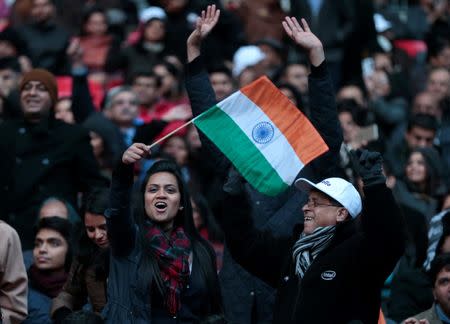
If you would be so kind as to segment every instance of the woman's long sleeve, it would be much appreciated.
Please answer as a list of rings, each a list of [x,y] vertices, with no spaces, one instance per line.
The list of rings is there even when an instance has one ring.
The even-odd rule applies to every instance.
[[[126,165],[120,162],[113,171],[110,193],[109,207],[104,215],[107,217],[108,232],[112,253],[118,256],[125,256],[129,254],[133,248],[135,243],[136,231],[135,225],[131,213],[131,194],[133,183],[133,165]]]

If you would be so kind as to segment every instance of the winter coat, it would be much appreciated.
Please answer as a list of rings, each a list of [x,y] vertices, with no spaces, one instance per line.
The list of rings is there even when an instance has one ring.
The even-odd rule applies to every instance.
[[[295,228],[291,238],[276,238],[271,232],[258,230],[254,226],[250,216],[250,206],[244,195],[227,196],[224,202],[224,216],[220,219],[225,235],[227,244],[234,258],[248,271],[277,289],[277,298],[275,306],[273,323],[322,323],[348,323],[353,320],[369,324],[378,322],[381,299],[381,289],[385,280],[389,276],[404,250],[403,221],[391,192],[383,183],[364,187],[365,199],[363,212],[358,220],[351,219],[337,224],[334,236],[330,243],[314,260],[301,279],[295,272],[295,266],[292,254],[292,248],[303,230],[302,224]]]
[[[48,296],[30,286],[29,285],[28,298],[28,315],[27,319],[22,324],[52,324],[52,321],[50,317],[50,313],[51,303],[52,299]]]
[[[420,320],[428,320],[429,324],[443,324],[443,323],[438,316],[436,312],[436,307],[434,303],[433,306],[429,309],[419,314],[412,316],[412,317],[417,319]]]
[[[251,275],[233,260],[226,249],[224,253],[223,267],[219,275],[225,312],[227,319],[234,323],[255,323],[270,322],[272,318],[272,309],[275,298],[275,292],[273,288],[257,278]],[[335,175],[337,171],[335,160],[339,159],[339,150],[343,139],[342,132],[337,116],[333,88],[325,61],[318,67],[311,66],[311,73],[309,77],[309,85],[311,114],[309,118],[329,147],[329,151],[302,169],[299,175],[316,181]],[[294,226],[302,222],[302,215],[300,207],[307,199],[305,194],[297,190],[292,186],[278,196],[270,197],[262,194],[247,185],[247,191],[250,197],[253,213],[253,222],[258,229],[267,230],[280,237],[290,237]],[[216,103],[214,92],[212,88],[201,56],[187,65],[186,86],[194,116],[198,115]],[[199,131],[202,144],[202,158],[204,162],[204,168],[210,167],[208,171],[220,179],[217,183],[222,183],[230,165],[230,163],[203,134]]]
[[[22,26],[17,30],[20,36],[27,45],[29,56],[32,62],[33,67],[46,69],[57,75],[63,75],[68,74],[69,68],[68,59],[66,54],[66,50],[69,44],[70,34],[61,26],[53,22],[49,21],[44,23],[35,23]]]
[[[73,311],[81,309],[88,301],[94,312],[100,313],[102,310],[106,303],[106,280],[97,279],[94,265],[80,265],[79,261],[75,260],[72,264],[67,281],[63,287],[62,291],[57,297],[53,299],[51,310],[52,315],[58,309],[62,307],[66,307]]]
[[[53,196],[61,198],[69,202],[73,206],[77,206],[77,194],[98,186],[108,186],[108,181],[100,176],[97,163],[93,155],[88,132],[79,125],[70,125],[52,118],[49,118],[36,125],[31,125],[22,120],[13,120],[7,121],[0,125],[0,136],[2,140],[0,144],[0,154],[2,158],[0,162],[0,217],[8,219],[10,225],[16,229],[22,241],[22,249],[32,248],[34,238],[33,227],[36,222],[38,208],[44,199]]]
[[[163,308],[161,294],[147,286],[141,284],[147,281],[141,276],[152,276],[152,273],[139,271],[143,253],[138,241],[139,229],[132,219],[130,211],[131,191],[133,183],[133,166],[120,163],[113,173],[110,198],[110,207],[106,212],[111,251],[107,295],[107,304],[102,313],[107,323],[135,324],[162,323],[166,324],[187,323],[196,323],[208,315],[211,309],[212,297],[207,285],[202,276],[198,259],[194,256],[188,285],[186,289],[181,292],[181,308],[176,316],[172,316]]]
[[[5,324],[14,324],[22,322],[27,317],[27,276],[23,261],[21,257],[21,247],[20,240],[15,230],[11,226],[0,220],[0,302],[1,322]]]

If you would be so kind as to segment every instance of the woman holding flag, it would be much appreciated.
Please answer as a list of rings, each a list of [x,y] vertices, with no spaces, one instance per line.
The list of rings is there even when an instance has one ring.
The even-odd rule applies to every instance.
[[[131,206],[131,192],[133,185],[133,165],[149,154],[149,146],[136,142],[123,153],[122,159],[113,172],[110,196],[110,207],[106,213],[111,252],[111,258],[108,282],[108,302],[103,311],[107,323],[196,323],[221,319],[222,310],[220,293],[216,269],[215,254],[213,248],[200,235],[195,228],[189,194],[178,167],[175,162],[167,160],[158,161],[148,170],[137,195],[136,206]]]

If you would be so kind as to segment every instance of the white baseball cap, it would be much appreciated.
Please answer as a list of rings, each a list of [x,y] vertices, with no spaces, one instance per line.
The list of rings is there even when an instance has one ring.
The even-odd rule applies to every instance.
[[[341,178],[335,177],[325,179],[320,182],[315,184],[312,182],[304,178],[301,178],[295,181],[295,186],[299,189],[308,193],[312,189],[316,190],[323,193],[332,198],[341,204],[348,211],[352,218],[357,217],[360,213],[362,209],[362,203],[361,196],[353,185],[349,182]]]
[[[245,68],[255,65],[262,61],[266,56],[262,50],[258,46],[252,45],[243,46],[238,49],[235,53],[233,57],[233,66],[232,73],[234,77],[238,77]]]
[[[140,22],[144,24],[153,19],[163,20],[164,21],[167,17],[167,16],[165,12],[162,8],[154,6],[152,6],[145,9],[140,12],[139,17]]]

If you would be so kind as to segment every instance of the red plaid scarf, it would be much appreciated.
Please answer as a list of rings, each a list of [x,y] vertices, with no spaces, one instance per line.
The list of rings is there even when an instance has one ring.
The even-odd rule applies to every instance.
[[[146,237],[149,238],[150,244],[156,256],[160,270],[160,274],[167,289],[164,297],[166,307],[170,315],[175,316],[181,307],[180,297],[180,293],[187,285],[190,273],[189,266],[189,257],[191,250],[191,246],[190,241],[181,227],[174,229],[169,236],[157,226],[153,226],[148,229]]]

